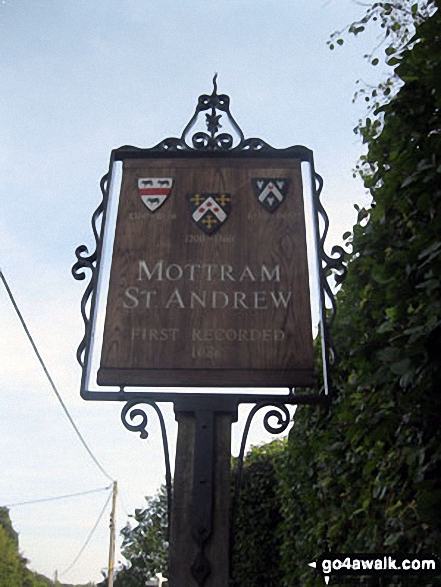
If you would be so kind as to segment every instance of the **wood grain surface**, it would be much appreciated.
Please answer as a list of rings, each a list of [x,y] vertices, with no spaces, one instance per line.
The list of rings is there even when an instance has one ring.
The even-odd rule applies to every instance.
[[[185,386],[266,386],[273,387],[310,385],[313,381],[313,351],[304,212],[300,163],[297,159],[236,159],[229,157],[183,159],[133,159],[124,161],[98,381],[100,385]],[[216,233],[207,236],[192,218],[186,195],[196,193],[232,194],[231,213]],[[254,193],[253,178],[285,178],[289,183],[286,198],[274,212],[265,211]],[[138,178],[174,178],[173,187],[164,204],[153,213],[144,205],[138,192]]]

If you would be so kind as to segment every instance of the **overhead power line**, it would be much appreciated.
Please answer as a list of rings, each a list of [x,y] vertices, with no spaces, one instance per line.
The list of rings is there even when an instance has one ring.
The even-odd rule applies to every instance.
[[[27,326],[16,303],[10,288],[2,271],[0,269],[0,276],[2,280],[12,304],[22,325],[29,340],[52,389],[61,405],[69,421],[76,433],[80,441],[95,464],[107,479],[113,482],[113,478],[108,474],[92,452],[83,437],[68,411],[68,410],[50,375],[46,366],[38,350]]]
[[[52,497],[20,502],[10,504],[6,504],[4,507],[10,508],[13,507],[31,504],[54,501],[68,498],[80,496],[88,494],[101,492],[110,489],[111,485],[110,485],[103,488],[88,490],[81,492]]]
[[[85,542],[81,548],[79,552],[71,564],[65,570],[60,573],[60,575],[63,575],[70,571],[73,567],[78,561],[92,537],[95,532],[104,513],[109,502],[113,492],[110,492],[107,498],[103,508],[100,513],[96,522],[89,534]]]

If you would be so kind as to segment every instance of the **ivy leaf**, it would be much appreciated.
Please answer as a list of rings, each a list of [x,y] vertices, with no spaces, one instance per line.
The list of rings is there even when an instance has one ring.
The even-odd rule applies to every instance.
[[[408,372],[409,372],[411,367],[411,363],[410,359],[406,358],[402,360],[391,364],[390,368],[393,373],[400,376],[404,375]]]
[[[418,255],[418,259],[423,259],[426,257],[431,256],[433,252],[434,253],[440,251],[441,247],[441,241],[436,241],[426,248]]]
[[[400,59],[396,57],[392,57],[386,61],[389,66],[394,66],[399,64],[400,63]]]
[[[385,51],[386,55],[390,56],[391,55],[395,53],[396,53],[396,48],[392,46],[390,46],[385,49]]]

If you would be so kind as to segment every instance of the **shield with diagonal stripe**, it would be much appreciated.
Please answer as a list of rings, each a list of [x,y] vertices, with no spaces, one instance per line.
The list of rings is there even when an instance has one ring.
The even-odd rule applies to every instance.
[[[138,179],[138,192],[144,204],[151,212],[155,212],[160,206],[162,206],[169,195],[173,184],[173,178],[167,177],[156,178],[150,177]]]
[[[217,231],[229,216],[231,209],[232,194],[221,193],[192,193],[187,195],[188,200],[192,217],[195,222],[201,230],[210,235]]]
[[[252,182],[255,194],[260,204],[269,212],[274,212],[284,200],[288,192],[289,183],[286,178],[253,178]]]

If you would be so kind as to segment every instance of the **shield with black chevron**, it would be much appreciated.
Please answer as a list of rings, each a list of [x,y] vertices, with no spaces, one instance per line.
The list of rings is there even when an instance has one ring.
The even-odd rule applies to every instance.
[[[231,206],[232,194],[224,193],[200,193],[187,194],[191,214],[194,221],[198,226],[202,230],[207,234],[210,235],[217,231],[227,219],[231,211]]]
[[[288,192],[289,182],[286,178],[253,178],[252,182],[255,194],[260,204],[269,212],[274,212],[285,199]]]

